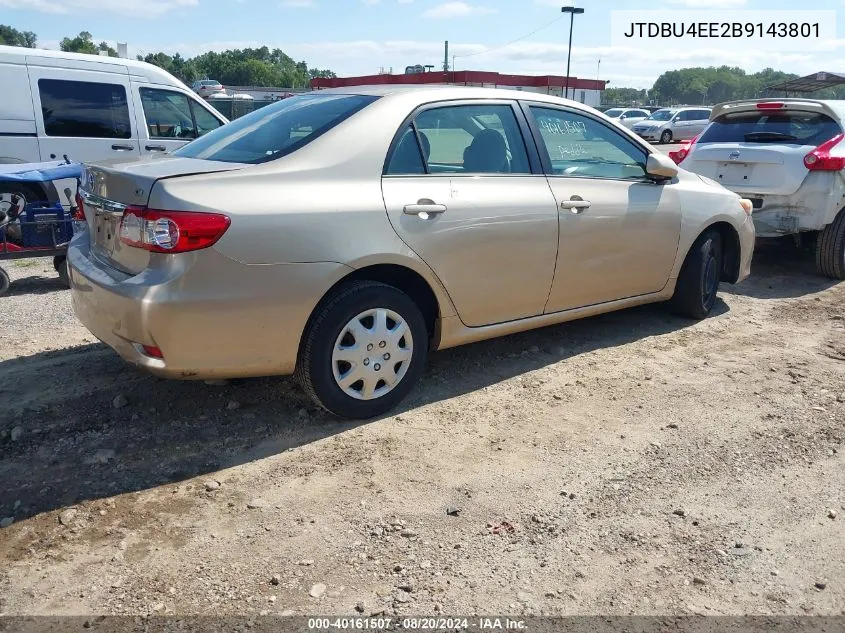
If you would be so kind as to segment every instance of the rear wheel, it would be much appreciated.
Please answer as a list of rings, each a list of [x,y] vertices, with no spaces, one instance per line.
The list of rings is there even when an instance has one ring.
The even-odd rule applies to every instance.
[[[67,258],[65,255],[59,255],[54,257],[53,263],[56,270],[62,283],[66,287],[70,288]]]
[[[672,140],[672,133],[670,130],[666,130],[661,134],[660,139],[660,143],[665,144],[669,144]]]
[[[711,229],[703,233],[695,242],[690,250],[682,267],[670,305],[673,311],[680,316],[699,320],[707,317],[715,304],[722,269],[723,253],[721,236],[719,232]]]
[[[340,288],[320,307],[305,335],[296,372],[297,378],[304,389],[321,407],[338,416],[353,419],[365,419],[381,415],[394,407],[408,394],[423,371],[428,349],[428,334],[422,313],[410,297],[393,286],[371,281],[356,281]]]
[[[836,279],[845,279],[845,209],[841,209],[831,224],[827,225],[818,235],[816,243],[816,255],[817,269],[820,274]]]
[[[0,268],[0,295],[5,294],[8,290],[10,286],[10,278],[7,272],[2,268]]]

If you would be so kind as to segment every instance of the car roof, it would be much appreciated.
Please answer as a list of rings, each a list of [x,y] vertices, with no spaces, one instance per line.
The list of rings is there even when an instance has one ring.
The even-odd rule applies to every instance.
[[[120,67],[125,68],[127,74],[140,76],[152,83],[175,85],[188,88],[185,84],[166,71],[152,64],[132,59],[85,54],[43,49],[38,49],[0,45],[0,62],[15,64],[33,63],[37,64],[39,59],[67,60],[70,66],[81,69],[97,69],[106,70],[103,66],[111,66],[111,72],[121,72]]]
[[[590,111],[594,109],[579,102],[551,95],[527,91],[522,91],[500,88],[487,88],[452,85],[414,85],[393,84],[389,85],[354,86],[317,90],[316,94],[362,95],[414,99],[421,104],[430,101],[439,101],[469,99],[521,99],[560,105],[565,105],[579,109]]]

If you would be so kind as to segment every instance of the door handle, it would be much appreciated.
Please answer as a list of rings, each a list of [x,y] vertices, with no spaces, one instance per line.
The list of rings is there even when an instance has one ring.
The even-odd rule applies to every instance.
[[[415,204],[411,204],[403,206],[403,213],[407,215],[417,216],[425,220],[429,219],[430,217],[444,213],[447,209],[446,205],[437,204],[430,200],[426,199],[421,199]]]
[[[114,144],[110,147],[116,151],[131,151],[135,149],[135,147],[131,145]]]
[[[592,202],[584,200],[579,196],[572,196],[569,200],[565,200],[560,203],[561,209],[567,209],[572,211],[572,213],[580,213],[590,208]]]
[[[151,151],[157,151],[164,152],[166,151],[166,147],[162,145],[146,145],[144,150]]]

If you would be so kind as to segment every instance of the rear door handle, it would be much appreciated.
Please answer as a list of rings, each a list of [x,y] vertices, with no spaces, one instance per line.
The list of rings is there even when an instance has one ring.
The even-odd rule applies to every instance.
[[[446,205],[437,204],[429,200],[425,199],[423,200],[419,200],[417,204],[411,204],[403,206],[403,213],[407,215],[417,216],[423,219],[428,219],[432,216],[444,213],[447,209]]]
[[[164,152],[166,151],[166,147],[162,145],[146,145],[144,150],[151,151],[157,151]]]
[[[116,151],[131,151],[135,149],[135,147],[131,145],[112,144],[111,148]]]
[[[578,196],[572,196],[571,200],[565,200],[560,203],[561,209],[566,209],[576,214],[584,211],[590,208],[592,202],[584,200]]]

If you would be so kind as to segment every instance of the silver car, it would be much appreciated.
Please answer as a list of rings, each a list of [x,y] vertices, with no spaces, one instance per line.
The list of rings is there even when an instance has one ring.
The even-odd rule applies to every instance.
[[[643,120],[635,124],[632,128],[634,132],[645,140],[654,141],[665,144],[676,141],[690,140],[702,132],[709,123],[711,109],[702,107],[687,107],[683,108],[665,108],[656,111]]]
[[[630,129],[636,124],[647,118],[650,114],[648,111],[635,108],[612,108],[604,111],[605,116],[609,117],[625,127]]]
[[[305,390],[327,411],[350,418],[367,418],[387,412],[407,395],[422,372],[428,352],[645,303],[668,301],[677,313],[698,320],[711,312],[720,280],[734,284],[749,275],[754,236],[750,202],[707,179],[681,170],[667,157],[589,107],[550,96],[468,87],[368,87],[307,93],[261,108],[165,156],[88,165],[80,182],[87,228],[72,241],[68,254],[74,311],[85,326],[129,361],[165,377],[207,379],[296,373]]]

